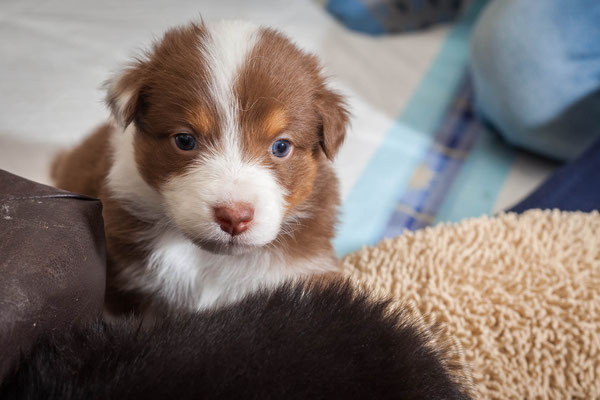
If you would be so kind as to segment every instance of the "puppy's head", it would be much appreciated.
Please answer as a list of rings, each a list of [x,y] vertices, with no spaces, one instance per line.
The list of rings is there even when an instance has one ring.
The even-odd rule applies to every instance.
[[[228,253],[238,253],[270,243],[285,229],[285,224],[304,212],[304,203],[313,195],[318,174],[335,155],[344,138],[347,116],[341,97],[326,87],[316,58],[301,51],[279,33],[242,22],[223,22],[212,25],[193,25],[168,31],[144,58],[139,60],[109,82],[107,100],[116,122],[132,136],[133,150],[137,170],[145,182],[160,194],[165,212],[180,230],[206,250]]]

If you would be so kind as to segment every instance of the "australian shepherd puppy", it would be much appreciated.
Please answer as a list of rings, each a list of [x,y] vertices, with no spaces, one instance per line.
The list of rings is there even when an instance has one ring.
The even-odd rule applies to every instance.
[[[107,307],[114,312],[165,305],[194,309],[229,303],[264,285],[272,285],[294,277],[332,272],[339,269],[331,243],[339,200],[338,183],[330,163],[344,139],[348,116],[342,97],[327,87],[316,58],[298,49],[279,32],[243,22],[222,22],[213,24],[194,24],[169,30],[145,55],[137,59],[107,83],[107,103],[113,117],[74,149],[59,156],[52,166],[52,176],[57,187],[101,198],[103,205],[109,263],[108,268]]]

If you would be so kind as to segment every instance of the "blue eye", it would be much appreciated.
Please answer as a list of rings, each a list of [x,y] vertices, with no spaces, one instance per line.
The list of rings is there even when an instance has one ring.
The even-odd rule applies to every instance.
[[[280,158],[284,157],[289,154],[289,153],[291,149],[291,145],[289,141],[282,139],[274,142],[271,149],[272,154]]]
[[[197,144],[196,140],[193,135],[187,134],[182,134],[184,133],[175,135],[175,143],[179,149],[186,151],[194,150],[195,149]]]

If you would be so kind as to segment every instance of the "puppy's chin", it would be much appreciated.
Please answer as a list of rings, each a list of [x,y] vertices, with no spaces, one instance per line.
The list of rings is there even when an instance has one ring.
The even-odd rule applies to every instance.
[[[238,239],[233,238],[229,241],[205,240],[194,240],[194,243],[202,249],[209,252],[216,254],[225,255],[242,255],[250,252],[256,249],[261,246],[257,246],[240,243]]]
[[[264,232],[249,232],[234,236],[229,235],[210,225],[215,224],[198,222],[194,226],[179,224],[174,225],[178,232],[198,247],[203,250],[214,254],[236,256],[243,255],[268,246],[276,239],[277,235],[270,235]]]

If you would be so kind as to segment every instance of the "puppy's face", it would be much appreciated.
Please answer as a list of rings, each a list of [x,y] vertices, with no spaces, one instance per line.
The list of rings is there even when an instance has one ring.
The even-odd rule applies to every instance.
[[[347,115],[340,96],[326,88],[315,58],[302,52],[277,32],[238,22],[223,22],[213,25],[195,25],[169,31],[144,59],[137,62],[109,83],[107,101],[117,121],[123,128],[133,123],[133,154],[140,176],[161,195],[166,215],[185,234],[203,248],[219,253],[238,253],[271,243],[286,229],[286,223],[306,212],[305,203],[314,191],[313,184],[321,167],[333,157],[344,138]]]

